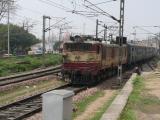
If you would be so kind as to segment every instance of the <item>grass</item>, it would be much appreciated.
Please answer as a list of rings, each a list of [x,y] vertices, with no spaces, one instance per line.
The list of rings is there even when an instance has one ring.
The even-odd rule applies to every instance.
[[[142,103],[142,98],[141,93],[144,87],[144,85],[143,78],[139,76],[133,81],[134,88],[133,86],[133,91],[129,97],[128,102],[124,110],[121,115],[120,119],[118,120],[135,120],[137,119],[134,111],[139,104],[140,106],[141,101]]]
[[[54,66],[62,63],[62,56],[58,54],[49,54],[45,55],[45,59],[44,56],[30,56],[18,57],[14,57],[2,59],[0,59],[0,77],[9,75],[23,72],[31,70],[44,66],[48,67],[49,66]]]
[[[87,97],[80,101],[74,104],[74,106],[77,110],[73,115],[73,119],[77,117],[79,115],[85,111],[85,110],[90,104],[91,103],[97,99],[98,98],[104,96],[104,92],[102,91],[97,91],[96,93],[92,95]]]
[[[5,91],[1,91],[0,94],[0,105],[4,105],[5,104],[10,103],[17,100],[19,98],[21,98],[32,95],[32,94],[36,94],[42,91],[47,91],[54,88],[64,84],[64,82],[63,81],[51,80],[43,80],[45,81],[40,81],[36,83],[33,84],[33,83],[30,85],[26,85],[28,86],[24,85],[18,86],[11,89]]]
[[[118,119],[121,120],[137,120],[137,117],[135,111],[140,111],[147,114],[160,114],[160,110],[159,112],[160,106],[160,100],[159,98],[148,93],[149,90],[145,88],[145,84],[146,80],[145,82],[142,77],[138,76],[134,81],[133,83],[134,87],[133,91],[129,97],[128,102],[123,112],[122,113],[120,118]]]
[[[116,94],[112,97],[111,98],[111,99],[107,101],[106,102],[103,106],[103,107],[100,108],[99,111],[98,110],[95,114],[90,120],[100,120],[100,119],[110,105],[115,98],[117,94]]]

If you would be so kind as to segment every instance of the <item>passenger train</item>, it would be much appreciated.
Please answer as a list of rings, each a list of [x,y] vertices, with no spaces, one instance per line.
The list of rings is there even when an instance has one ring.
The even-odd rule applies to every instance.
[[[156,49],[153,47],[149,47],[137,45],[130,43],[123,44],[121,47],[117,44],[107,44],[106,42],[102,42],[99,40],[95,40],[95,38],[90,37],[86,37],[76,36],[75,37],[71,37],[70,41],[64,43],[63,48],[63,64],[62,73],[64,77],[65,78],[69,78],[72,84],[77,85],[92,85],[104,79],[109,76],[111,76],[117,73],[117,68],[120,62],[124,67],[129,66],[137,63],[138,62],[151,58],[156,55]]]

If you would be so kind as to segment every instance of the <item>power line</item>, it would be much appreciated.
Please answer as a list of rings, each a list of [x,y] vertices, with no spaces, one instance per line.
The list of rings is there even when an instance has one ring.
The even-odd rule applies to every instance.
[[[62,19],[50,26],[49,28],[45,29],[45,31],[49,31],[48,30],[53,28],[54,26],[55,28],[55,24],[56,25],[66,19],[67,18],[62,18]]]
[[[93,5],[98,5],[107,3],[115,1],[118,1],[116,0],[107,0],[107,1],[96,3]]]
[[[39,0],[39,1],[44,3],[58,8],[66,11],[71,10],[71,9],[66,7],[62,5],[57,3],[50,0]]]
[[[148,33],[150,33],[154,35],[156,35],[150,31],[140,27],[141,26],[135,26],[132,28],[139,28],[139,29],[144,31]],[[144,27],[144,26],[143,25],[143,27]]]
[[[100,10],[102,12],[102,15],[108,16],[107,17],[111,18],[111,19],[115,20],[115,21],[120,22],[117,18],[115,18],[115,17],[95,5],[89,1],[87,0],[84,0],[85,2],[88,2],[89,4],[95,7],[96,9],[93,8],[84,4],[85,7],[93,10],[97,12],[99,12],[98,10]],[[96,9],[98,9],[97,11]]]

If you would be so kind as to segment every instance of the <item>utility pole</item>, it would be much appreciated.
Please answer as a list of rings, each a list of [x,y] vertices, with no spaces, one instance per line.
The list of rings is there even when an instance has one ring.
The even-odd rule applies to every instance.
[[[45,29],[46,23],[45,19],[46,21],[46,17],[44,15],[43,18],[43,56],[45,53],[45,34],[46,30]]]
[[[98,39],[98,26],[99,22],[97,18],[96,23],[96,39]]]
[[[85,29],[86,25],[87,24],[83,23],[83,35],[85,35]]]
[[[60,26],[59,37],[59,53],[60,51],[60,43],[62,36],[62,28]]]
[[[43,35],[43,55],[45,55],[46,48],[45,45],[45,33],[47,32],[46,27],[46,19],[50,19],[48,20],[52,19],[48,16],[43,16],[43,31],[42,29]],[[49,27],[49,29],[50,29],[50,28]]]
[[[49,35],[48,39],[49,45],[49,50],[51,50],[51,44],[52,46],[51,41],[51,40],[50,36],[51,38],[50,33],[51,29],[50,28],[50,18],[49,20]]]
[[[10,54],[10,1],[8,0],[8,22],[7,20],[8,28],[8,57]]]
[[[107,41],[107,29],[108,29],[106,25],[104,23],[104,41]]]
[[[136,27],[133,27],[134,31],[133,33],[134,39],[135,42],[136,40],[137,34]]]
[[[119,56],[120,60],[119,58],[118,72],[118,85],[121,85],[122,83],[122,53],[123,39],[124,24],[124,10],[125,0],[120,0],[120,13],[119,28],[119,48],[120,46]]]
[[[46,29],[46,19],[49,19],[49,20],[52,19],[49,16],[43,16],[43,29],[42,32],[43,32],[43,38],[42,39],[43,39],[43,65],[45,67],[45,51],[46,51],[46,47],[45,47],[45,34],[47,32],[48,29]],[[50,30],[50,27],[49,30]],[[49,21],[50,22],[50,21]],[[50,24],[50,23],[49,24]]]
[[[158,56],[160,53],[160,33],[159,31],[159,35],[158,46]]]
[[[113,34],[109,34],[109,39],[110,43],[113,43]]]

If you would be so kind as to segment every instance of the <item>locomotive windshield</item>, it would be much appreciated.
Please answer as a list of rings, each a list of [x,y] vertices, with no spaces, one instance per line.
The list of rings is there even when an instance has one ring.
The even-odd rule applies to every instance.
[[[94,49],[92,44],[86,43],[65,43],[64,46],[65,50],[70,51],[93,51]]]

